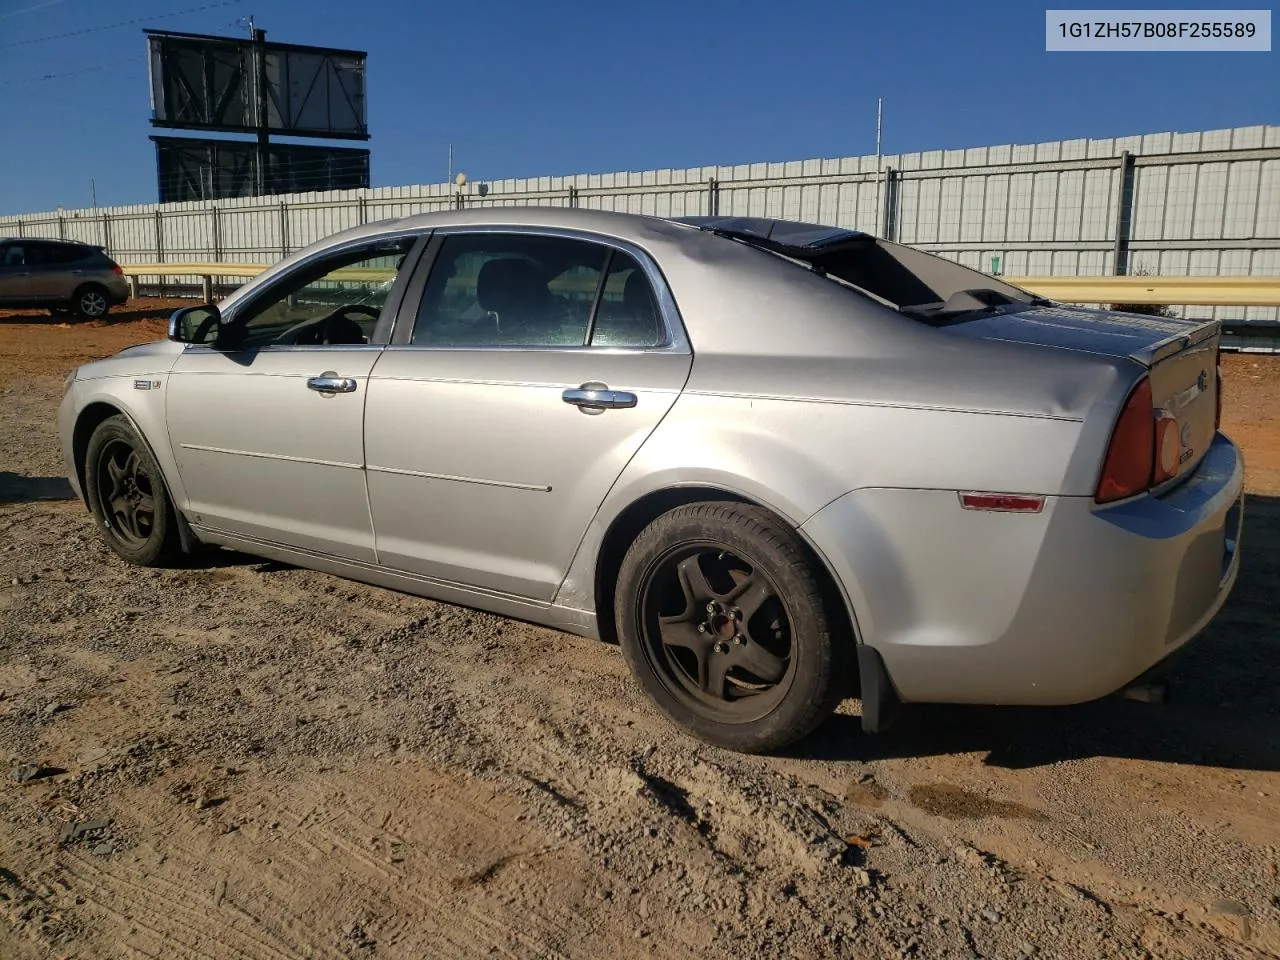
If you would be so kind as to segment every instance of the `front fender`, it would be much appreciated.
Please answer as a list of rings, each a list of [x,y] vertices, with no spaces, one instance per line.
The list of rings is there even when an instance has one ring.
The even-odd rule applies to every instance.
[[[174,505],[182,511],[186,508],[188,499],[178,468],[166,426],[165,391],[168,374],[154,373],[140,376],[116,376],[74,381],[60,409],[60,435],[69,477],[78,494],[84,499],[75,457],[74,441],[75,427],[94,408],[109,407],[124,415],[142,438],[160,468]],[[141,386],[143,382],[150,384],[145,390]]]

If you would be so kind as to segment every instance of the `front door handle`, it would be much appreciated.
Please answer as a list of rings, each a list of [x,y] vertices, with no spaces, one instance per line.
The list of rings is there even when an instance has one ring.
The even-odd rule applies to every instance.
[[[344,393],[353,393],[357,388],[357,381],[350,378],[344,378],[331,371],[327,371],[319,376],[308,378],[307,387],[312,390],[325,394]]]
[[[634,393],[611,390],[604,383],[593,381],[582,384],[579,388],[565,390],[562,394],[562,398],[566,403],[577,406],[585,413],[596,414],[608,409],[631,408],[637,405],[637,397]]]

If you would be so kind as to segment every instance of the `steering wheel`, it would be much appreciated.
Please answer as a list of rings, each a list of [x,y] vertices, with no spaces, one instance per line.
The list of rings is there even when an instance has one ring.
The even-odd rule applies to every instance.
[[[352,304],[340,307],[321,317],[305,320],[284,331],[274,342],[278,344],[297,344],[306,345],[367,343],[363,327],[358,325],[357,317],[377,322],[381,310],[362,304]]]
[[[320,344],[340,344],[363,343],[368,341],[363,326],[359,325],[358,318],[367,319],[376,325],[381,310],[362,304],[351,304],[339,308],[322,318],[316,326],[316,342]],[[359,339],[353,340],[356,335]]]

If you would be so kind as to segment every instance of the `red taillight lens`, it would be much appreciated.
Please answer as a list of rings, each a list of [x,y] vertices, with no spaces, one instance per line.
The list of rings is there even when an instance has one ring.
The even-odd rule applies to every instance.
[[[113,273],[119,276],[123,276],[123,271],[120,265],[113,263],[111,269]]]
[[[1095,497],[1096,502],[1103,503],[1121,499],[1148,490],[1152,484],[1155,453],[1155,420],[1150,382],[1145,377],[1132,391],[1120,415],[1111,438]]]

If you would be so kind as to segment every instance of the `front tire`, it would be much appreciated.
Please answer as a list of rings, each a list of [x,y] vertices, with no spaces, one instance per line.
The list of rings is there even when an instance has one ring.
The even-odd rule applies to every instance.
[[[827,603],[804,545],[796,532],[759,507],[731,502],[708,502],[681,506],[659,517],[636,538],[621,564],[616,596],[617,633],[628,664],[648,695],[671,720],[703,741],[749,754],[775,751],[809,734],[827,718],[839,701],[848,658],[842,638],[834,638]]]
[[[109,313],[110,305],[106,291],[101,287],[94,284],[88,284],[76,290],[72,300],[71,307],[76,316],[84,320],[102,319]]]
[[[139,566],[171,566],[182,553],[176,515],[161,473],[145,443],[124,415],[116,415],[106,419],[94,430],[87,447],[85,465],[85,488],[87,500],[104,541],[122,559]]]

